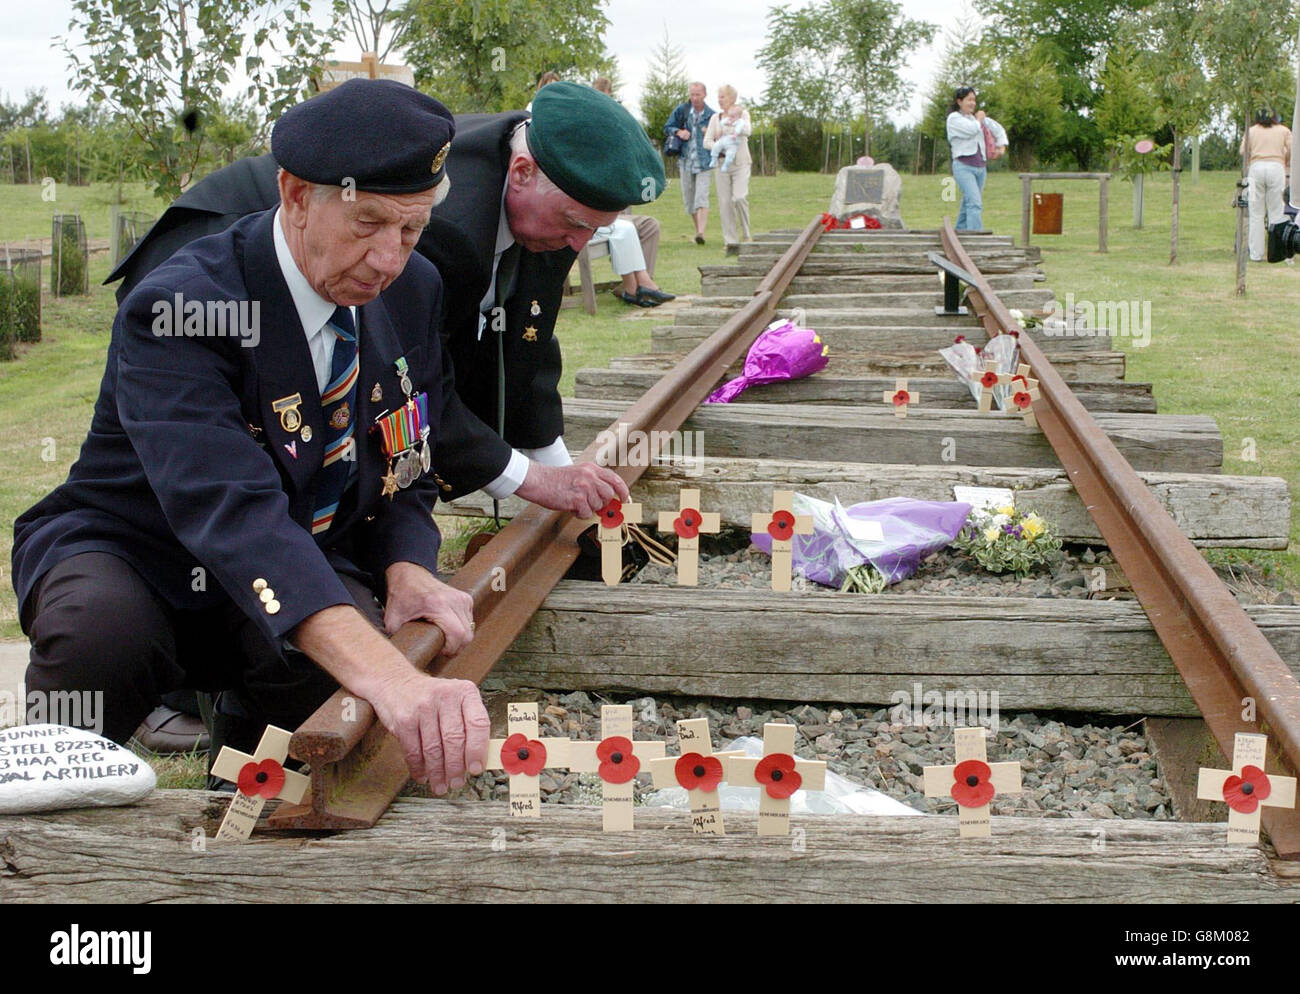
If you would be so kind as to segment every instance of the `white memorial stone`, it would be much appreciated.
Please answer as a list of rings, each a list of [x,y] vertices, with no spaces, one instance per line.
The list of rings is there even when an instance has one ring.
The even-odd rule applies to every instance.
[[[61,725],[34,724],[0,730],[0,814],[14,814],[71,808],[125,805],[141,800],[153,791],[157,777],[149,764],[126,749],[95,733]]]
[[[886,163],[877,163],[870,166],[848,166],[841,169],[837,175],[829,212],[841,221],[855,214],[864,214],[878,220],[885,229],[903,229],[900,209],[902,186],[901,178],[894,168]]]

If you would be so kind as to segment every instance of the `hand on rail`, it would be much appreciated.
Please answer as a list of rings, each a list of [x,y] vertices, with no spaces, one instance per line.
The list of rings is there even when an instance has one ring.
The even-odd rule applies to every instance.
[[[412,779],[427,783],[437,795],[462,787],[467,776],[476,776],[484,770],[491,723],[476,685],[472,681],[440,679],[409,668],[384,683],[369,699],[380,721],[400,741]]]
[[[557,467],[530,462],[526,478],[517,491],[518,496],[547,508],[572,512],[580,518],[594,517],[615,495],[622,501],[628,501],[629,493],[626,482],[611,469],[589,462]]]
[[[391,564],[386,571],[387,595],[384,616],[385,630],[392,636],[406,621],[425,620],[437,625],[444,634],[443,656],[453,657],[474,638],[473,601],[470,595],[441,582],[423,567],[409,562]]]

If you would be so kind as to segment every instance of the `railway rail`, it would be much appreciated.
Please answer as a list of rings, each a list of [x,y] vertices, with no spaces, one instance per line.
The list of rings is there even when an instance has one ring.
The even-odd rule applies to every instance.
[[[1124,457],[1036,341],[1019,326],[998,293],[1027,293],[1004,249],[978,236],[965,245],[947,222],[934,240],[949,260],[976,277],[967,301],[989,335],[1018,334],[1022,361],[1031,365],[1042,398],[1034,404],[1037,421],[1097,528],[1131,582],[1140,603],[1221,749],[1229,756],[1236,731],[1264,731],[1270,736],[1270,768],[1294,776],[1300,769],[1300,689],[1290,669],[1179,528],[1162,503]],[[591,522],[529,506],[459,571],[451,583],[474,597],[477,639],[454,660],[439,660],[442,637],[436,626],[411,622],[393,640],[415,665],[439,676],[482,681],[512,644],[578,555],[577,538]],[[610,425],[649,433],[678,431],[720,379],[733,369],[782,304],[812,302],[810,281],[852,278],[849,284],[886,279],[881,273],[913,271],[910,261],[891,267],[872,257],[838,268],[824,258],[810,259],[823,233],[815,221],[784,245],[779,241],[758,251],[784,249],[741,304],[725,309],[725,319]],[[378,820],[408,779],[401,751],[365,703],[338,692],[294,734],[290,754],[310,764],[313,784],[310,805],[281,807],[270,819],[273,826],[302,829],[368,828]],[[1279,858],[1300,860],[1300,813],[1268,809],[1263,819]],[[934,370],[933,361],[918,354],[865,373],[908,375],[912,368]],[[1054,353],[1067,370],[1110,361],[1076,351]],[[1258,723],[1242,721],[1244,699],[1253,699]],[[644,468],[619,466],[629,486],[639,480]],[[754,273],[756,259],[742,257],[741,273]],[[595,442],[578,458],[595,459],[599,453]]]

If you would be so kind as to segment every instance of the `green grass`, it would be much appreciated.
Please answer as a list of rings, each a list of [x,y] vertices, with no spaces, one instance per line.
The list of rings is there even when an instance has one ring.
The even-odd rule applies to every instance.
[[[1129,353],[1129,380],[1153,382],[1161,412],[1213,415],[1223,431],[1226,473],[1279,475],[1300,492],[1300,445],[1294,432],[1300,351],[1290,306],[1300,288],[1300,267],[1251,265],[1247,297],[1234,297],[1233,213],[1228,207],[1235,176],[1204,173],[1195,184],[1187,173],[1183,188],[1181,264],[1168,266],[1169,176],[1148,179],[1145,229],[1137,231],[1131,225],[1131,185],[1112,182],[1109,254],[1096,252],[1097,184],[1063,182],[1039,187],[1065,192],[1065,235],[1034,239],[1044,250],[1043,267],[1058,298],[1151,300],[1154,328],[1150,347],[1136,350],[1129,339],[1114,340]],[[83,441],[98,388],[115,305],[111,289],[98,287],[108,269],[108,253],[91,254],[91,295],[52,299],[45,278],[43,342],[18,346],[19,360],[0,364],[0,603],[0,637],[20,636],[8,573],[13,518],[63,480]],[[667,315],[628,306],[603,293],[593,317],[574,307],[563,311],[558,330],[566,358],[561,391],[571,396],[577,368],[605,365],[612,356],[649,351],[650,329]],[[40,187],[0,187],[0,241],[49,234],[52,213],[81,213],[91,239],[108,237],[111,185],[83,188],[59,187],[56,203],[40,201]],[[643,208],[662,223],[656,279],[665,289],[680,293],[699,292],[698,266],[724,263],[717,211],[711,212],[706,246],[697,246],[675,182],[660,201]],[[812,173],[753,178],[750,197],[753,231],[801,227],[827,208],[834,179]],[[902,211],[910,228],[936,228],[945,214],[955,215],[957,203],[944,199],[944,176],[905,176]],[[1019,237],[1020,184],[1015,174],[1000,170],[991,176],[986,191],[985,226]],[[1295,553],[1213,552],[1214,560],[1250,561],[1293,587],[1300,585],[1300,558]],[[141,185],[128,186],[128,207],[156,214],[158,209]],[[610,278],[607,261],[594,263],[597,282]],[[448,539],[448,554],[460,548],[467,535]],[[1254,440],[1255,462],[1242,458],[1248,440]],[[1292,548],[1300,548],[1300,535],[1293,515]]]

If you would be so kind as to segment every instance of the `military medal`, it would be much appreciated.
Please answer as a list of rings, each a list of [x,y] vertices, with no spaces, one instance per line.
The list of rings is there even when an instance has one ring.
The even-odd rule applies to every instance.
[[[376,382],[370,394],[370,399],[372,403],[378,403],[382,401],[382,389],[379,383]]]
[[[313,436],[313,432],[310,425],[304,424],[301,429],[300,436],[305,443],[310,442]]]
[[[531,302],[530,311],[530,315],[535,317],[541,315],[541,309],[538,301],[534,299]]]
[[[382,434],[382,447],[389,461],[388,473],[383,478],[383,494],[391,497],[395,488],[405,489],[412,485],[431,464],[431,447],[428,442],[430,431],[428,423],[428,400],[426,391],[414,395],[405,358],[398,358],[396,365],[402,388],[407,397],[406,402],[394,412],[381,414],[376,420],[376,426]]]
[[[350,419],[350,409],[348,403],[344,400],[331,416],[330,421],[330,427],[339,430],[346,428]]]
[[[297,432],[302,423],[302,415],[298,409],[302,403],[302,396],[298,393],[272,401],[272,410],[279,415],[282,428],[285,432],[291,434]],[[303,440],[308,442],[309,436]]]
[[[530,342],[534,342],[538,341],[537,336],[537,328],[531,325],[526,327],[522,337],[524,341]]]

